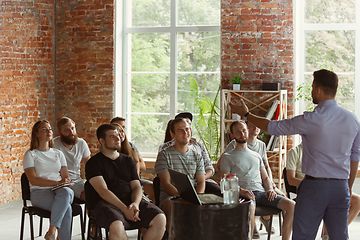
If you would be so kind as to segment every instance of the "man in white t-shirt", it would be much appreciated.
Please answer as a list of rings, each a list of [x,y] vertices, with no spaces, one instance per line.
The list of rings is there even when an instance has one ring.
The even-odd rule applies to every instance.
[[[291,236],[293,215],[295,204],[295,202],[287,198],[276,193],[265,169],[263,161],[258,153],[250,150],[247,145],[248,137],[248,131],[246,123],[242,121],[235,121],[230,125],[230,130],[236,142],[236,147],[232,151],[223,154],[223,157],[220,168],[222,177],[226,174],[235,174],[238,178],[240,188],[239,189],[239,194],[250,199],[256,204],[266,206],[275,207],[287,212],[285,213],[282,229],[283,230],[282,237],[283,240],[289,240]],[[252,228],[251,232],[253,232],[254,226],[254,211],[250,211],[251,224]]]
[[[57,123],[57,128],[59,136],[54,139],[54,148],[58,149],[64,153],[67,162],[68,170],[71,181],[76,183],[72,187],[75,197],[85,200],[84,185],[86,180],[82,178],[81,173],[81,164],[85,164],[90,158],[90,152],[89,148],[87,144],[83,139],[78,137],[75,126],[75,122],[71,119],[67,117],[62,117]]]

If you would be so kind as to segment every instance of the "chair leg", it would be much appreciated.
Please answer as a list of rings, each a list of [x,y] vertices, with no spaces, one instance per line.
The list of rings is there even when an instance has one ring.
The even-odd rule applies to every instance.
[[[90,240],[91,230],[91,225],[92,221],[90,217],[88,223],[88,229],[87,240]]]
[[[84,207],[83,218],[83,227],[84,225],[83,230],[83,231],[85,235],[86,223],[87,214],[86,211],[86,207]]]
[[[21,224],[20,236],[20,240],[23,240],[24,229],[25,215],[25,210],[23,207],[22,211]]]
[[[272,225],[273,215],[270,215],[269,230],[268,234],[268,238],[266,239],[270,240],[271,235],[271,231]]]
[[[140,240],[142,239],[141,233],[141,229],[139,227],[138,231],[138,235],[137,239]]]
[[[44,217],[40,217],[40,221],[39,230],[39,236],[43,235],[42,234],[43,218]]]
[[[33,223],[33,215],[29,213],[30,224],[30,228],[31,240],[34,240],[34,236]]]
[[[81,210],[80,213],[80,222],[81,230],[82,240],[85,240],[85,234],[84,236],[85,227],[83,219],[83,214]]]

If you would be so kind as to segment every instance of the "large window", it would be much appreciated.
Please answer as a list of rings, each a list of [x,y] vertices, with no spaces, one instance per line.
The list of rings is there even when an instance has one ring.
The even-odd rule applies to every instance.
[[[360,92],[360,15],[355,13],[360,13],[360,2],[356,0],[297,0],[294,5],[296,18],[295,20],[296,44],[296,79],[297,85],[307,82],[311,82],[313,71],[323,68],[331,69],[339,75],[339,88],[336,99],[341,106],[356,114],[359,119],[360,113],[360,101],[359,103]],[[306,109],[306,104],[300,103],[297,109],[299,114]]]
[[[194,103],[191,97],[192,86],[190,78],[194,78],[197,82],[199,94],[214,98],[220,82],[220,0],[125,0],[116,2],[117,6],[116,17],[116,69],[115,76],[116,80],[115,109],[115,115],[126,117],[127,127],[127,135],[142,153],[156,153],[159,146],[163,141],[166,127],[169,120],[179,112],[185,111],[194,112]]]

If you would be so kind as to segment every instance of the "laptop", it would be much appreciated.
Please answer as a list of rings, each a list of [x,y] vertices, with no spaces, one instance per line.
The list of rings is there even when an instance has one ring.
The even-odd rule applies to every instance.
[[[217,204],[223,204],[223,198],[214,194],[197,194],[197,193],[193,185],[189,176],[183,173],[170,169],[169,168],[169,172],[172,180],[179,193],[181,198],[185,200],[194,204],[200,205]]]

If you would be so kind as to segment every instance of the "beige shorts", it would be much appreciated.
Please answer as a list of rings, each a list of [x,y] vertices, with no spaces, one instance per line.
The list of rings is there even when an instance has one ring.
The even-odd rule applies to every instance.
[[[84,185],[86,181],[85,179],[75,179],[77,180],[73,180],[71,181],[75,182],[72,186],[71,188],[74,192],[74,196],[78,198],[82,198],[80,197],[81,195],[84,191]]]

